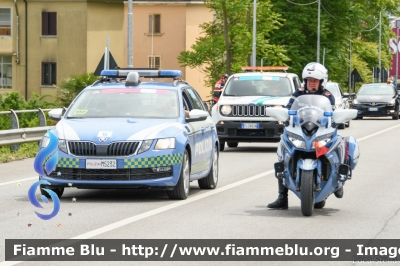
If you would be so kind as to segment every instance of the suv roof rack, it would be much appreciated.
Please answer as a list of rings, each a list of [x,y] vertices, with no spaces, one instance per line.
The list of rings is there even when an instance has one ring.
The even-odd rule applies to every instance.
[[[241,67],[244,72],[253,72],[260,71],[258,72],[269,71],[280,71],[285,72],[287,71],[289,67],[287,66],[262,66],[264,67],[258,66],[243,66]]]

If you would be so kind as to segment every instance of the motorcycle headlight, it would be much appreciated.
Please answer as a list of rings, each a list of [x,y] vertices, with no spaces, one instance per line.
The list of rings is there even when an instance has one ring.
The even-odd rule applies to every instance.
[[[326,144],[330,142],[333,134],[332,133],[328,133],[330,134],[327,134],[316,137],[312,144],[312,149],[315,149],[315,142],[316,141],[318,141],[321,146],[325,146]]]
[[[395,99],[390,100],[388,103],[387,101],[387,105],[392,106],[394,106],[395,102]]]
[[[305,149],[306,147],[306,146],[305,142],[301,136],[294,134],[290,132],[288,132],[288,138],[295,147],[298,148]]]
[[[65,153],[69,154],[68,153],[67,144],[66,140],[62,139],[59,139],[59,141],[58,148]]]
[[[138,154],[142,153],[150,149],[151,146],[154,140],[144,140],[141,145],[139,150],[138,151],[137,155]]]
[[[164,139],[158,139],[154,149],[156,150],[173,149],[175,148],[175,138],[166,138]]]
[[[221,113],[225,115],[229,115],[231,113],[232,109],[233,108],[229,105],[223,105],[221,108]]]

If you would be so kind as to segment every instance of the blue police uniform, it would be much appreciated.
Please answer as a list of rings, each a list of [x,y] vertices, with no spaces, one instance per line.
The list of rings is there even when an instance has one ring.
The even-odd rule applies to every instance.
[[[287,109],[290,109],[293,103],[296,98],[302,95],[311,94],[307,89],[303,89],[305,90],[296,90],[292,95],[287,105],[286,106]],[[313,94],[315,95],[323,95],[327,97],[329,99],[333,109],[334,109],[335,105],[335,99],[334,97],[328,90],[324,89],[322,90],[320,89]]]

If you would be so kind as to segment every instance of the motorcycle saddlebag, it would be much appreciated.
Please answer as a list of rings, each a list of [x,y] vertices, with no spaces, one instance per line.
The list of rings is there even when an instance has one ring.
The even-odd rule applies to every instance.
[[[355,138],[351,136],[348,137],[346,137],[346,141],[348,145],[348,146],[349,166],[353,171],[356,166],[358,162],[360,155],[359,147],[357,142]]]

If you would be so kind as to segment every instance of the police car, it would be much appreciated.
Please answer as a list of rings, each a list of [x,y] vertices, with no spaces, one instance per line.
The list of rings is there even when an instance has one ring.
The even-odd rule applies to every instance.
[[[229,147],[237,147],[239,142],[279,142],[284,126],[282,121],[278,121],[274,118],[266,115],[265,108],[270,107],[285,107],[289,101],[291,96],[301,85],[299,78],[295,73],[286,73],[287,67],[270,67],[241,67],[245,72],[231,75],[226,83],[223,91],[214,91],[214,96],[219,97],[219,101],[212,109],[212,117],[217,128],[217,131],[220,142],[220,151],[224,151],[225,141]]]
[[[47,180],[52,186],[46,186],[61,196],[65,187],[88,188],[151,188],[166,189],[170,199],[187,199],[191,181],[198,180],[199,187],[203,189],[214,189],[218,182],[218,174],[219,142],[215,127],[206,107],[198,93],[186,82],[177,78],[183,74],[178,70],[130,69],[101,71],[102,78],[86,88],[76,97],[67,110],[57,109],[49,112],[50,118],[59,122],[50,132],[58,138],[58,165],[49,175],[40,176],[40,180]],[[49,132],[39,144],[41,150],[49,144]],[[158,78],[173,78],[171,82],[152,81]],[[41,190],[43,195],[49,196],[46,191]],[[142,78],[150,80],[141,82]]]

